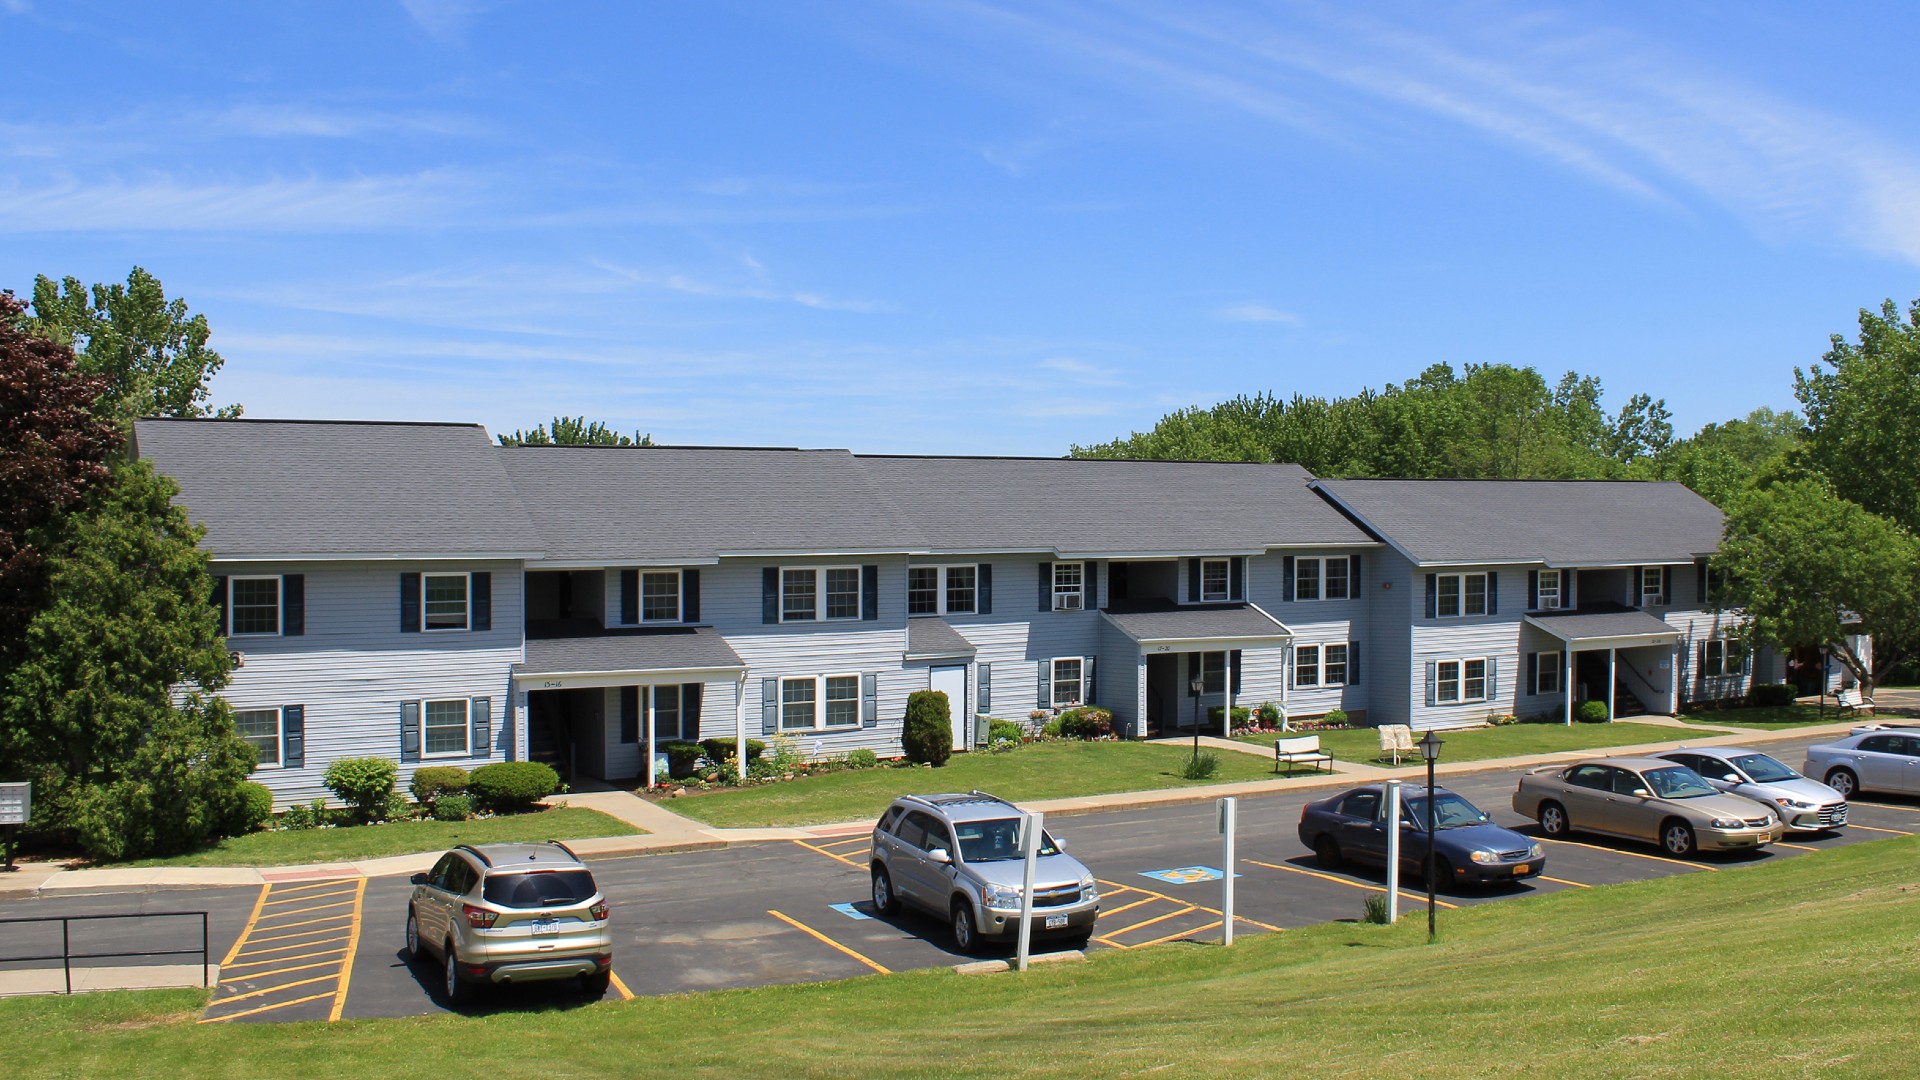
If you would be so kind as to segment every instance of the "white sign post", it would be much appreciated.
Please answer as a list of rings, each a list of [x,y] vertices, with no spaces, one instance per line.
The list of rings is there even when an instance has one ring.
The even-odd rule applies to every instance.
[[[0,828],[4,828],[6,833],[4,872],[10,872],[14,870],[13,853],[15,836],[19,827],[27,823],[31,815],[31,784],[27,782],[0,783]]]
[[[1401,780],[1387,780],[1385,786],[1385,818],[1387,831],[1387,857],[1386,880],[1389,926],[1397,923],[1401,853]]]
[[[1017,933],[1017,970],[1027,971],[1029,960],[1032,926],[1034,886],[1038,853],[1042,845],[1044,814],[1036,811],[1027,813],[1023,820],[1023,834],[1021,838],[1021,848],[1024,860],[1023,879],[1020,901],[1020,922]]]
[[[1223,839],[1223,946],[1231,946],[1233,942],[1234,928],[1236,841],[1237,819],[1237,797],[1225,797],[1218,800],[1219,814],[1219,829]]]

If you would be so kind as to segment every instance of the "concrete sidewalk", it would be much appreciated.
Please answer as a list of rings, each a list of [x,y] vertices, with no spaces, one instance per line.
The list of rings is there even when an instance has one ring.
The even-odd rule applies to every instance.
[[[155,965],[108,967],[76,967],[72,969],[71,991],[75,993],[118,990],[215,987],[219,982],[219,965],[209,965],[204,971],[199,964],[187,965]],[[56,967],[5,971],[0,973],[0,997],[66,993],[68,983],[63,969]]]

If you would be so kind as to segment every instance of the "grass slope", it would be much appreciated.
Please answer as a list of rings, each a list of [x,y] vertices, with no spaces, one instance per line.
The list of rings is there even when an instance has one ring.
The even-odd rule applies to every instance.
[[[1439,761],[1449,763],[1563,751],[1596,750],[1618,746],[1679,741],[1686,733],[1672,728],[1624,721],[1604,724],[1521,724],[1439,733],[1444,742]],[[1386,767],[1389,763],[1380,759],[1378,731],[1374,727],[1319,732],[1322,749],[1340,760]],[[1277,734],[1242,736],[1237,741],[1270,747]],[[1402,767],[1425,767],[1417,751],[1410,756],[1402,754]]]
[[[1274,776],[1270,761],[1229,751],[1216,751],[1221,767],[1214,778],[1201,782],[1185,781],[1179,771],[1192,754],[1188,749],[1130,742],[1060,742],[1031,744],[1007,753],[956,753],[943,768],[886,768],[824,774],[797,781],[713,793],[689,794],[664,804],[676,812],[721,827],[777,827],[859,820],[876,817],[892,799],[902,794],[980,789],[1020,801],[1253,780]]]
[[[1022,976],[959,977],[945,969],[832,983],[690,995],[556,1011],[295,1025],[193,1025],[199,992],[177,991],[0,1001],[10,1076],[433,1077],[482,1071],[494,1079],[631,1075],[650,1062],[678,1077],[833,1077],[1336,1076],[1479,1077],[1512,1073],[1584,1077],[1913,1076],[1911,1022],[1920,992],[1920,838],[1861,844],[1817,855],[1443,912],[1440,942],[1424,944],[1424,919],[1389,928],[1343,923],[1241,939],[1232,950],[1192,943],[1097,955],[1086,965],[1047,965]]]
[[[366,859],[444,849],[460,843],[474,844],[625,835],[644,832],[618,819],[586,808],[556,807],[542,811],[461,822],[413,821],[377,825],[256,833],[224,840],[205,850],[174,857],[130,862],[128,866],[269,866]]]

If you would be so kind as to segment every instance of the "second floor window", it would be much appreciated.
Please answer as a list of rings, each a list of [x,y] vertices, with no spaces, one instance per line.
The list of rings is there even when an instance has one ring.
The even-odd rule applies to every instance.
[[[1487,615],[1488,575],[1484,573],[1438,575],[1436,583],[1436,615],[1441,618],[1482,615]]]
[[[1081,610],[1084,605],[1083,576],[1085,563],[1077,562],[1058,562],[1052,564],[1052,606],[1054,611],[1071,610]]]
[[[1342,600],[1350,598],[1350,560],[1344,557],[1332,558],[1298,558],[1295,563],[1294,600]]]
[[[676,622],[681,620],[681,577],[678,571],[646,572],[641,574],[641,616],[643,622],[671,621]]]
[[[1642,567],[1641,574],[1640,603],[1645,606],[1658,606],[1666,603],[1666,567]]]
[[[783,622],[827,620],[853,620],[861,617],[861,569],[857,566],[852,567],[794,568],[782,569],[781,612]]]
[[[423,626],[426,631],[447,630],[467,630],[469,625],[469,579],[467,574],[424,574],[423,579]]]
[[[230,636],[259,635],[278,635],[281,631],[281,578],[275,577],[235,577],[230,580]]]
[[[1224,601],[1230,598],[1230,561],[1226,559],[1202,559],[1201,564],[1201,595],[1198,599],[1203,602]]]
[[[1538,572],[1537,599],[1537,608],[1541,610],[1553,610],[1561,607],[1561,572],[1557,570],[1542,570]]]
[[[908,611],[910,615],[941,614],[972,614],[978,611],[978,567],[974,565],[952,566],[918,566],[909,568],[908,593]]]

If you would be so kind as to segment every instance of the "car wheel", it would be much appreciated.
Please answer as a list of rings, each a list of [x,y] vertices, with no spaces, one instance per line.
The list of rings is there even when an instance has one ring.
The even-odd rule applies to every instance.
[[[1555,838],[1565,836],[1570,830],[1570,822],[1563,807],[1555,802],[1545,802],[1538,808],[1538,821],[1544,835]]]
[[[470,1001],[473,995],[473,988],[459,977],[456,949],[452,942],[448,941],[445,946],[444,987],[445,996],[450,1005],[459,1005]]]
[[[405,926],[405,949],[408,961],[419,960],[423,955],[419,938],[417,918],[415,913],[410,906],[407,916]]]
[[[1316,840],[1314,850],[1317,863],[1322,867],[1328,869],[1334,869],[1340,867],[1344,861],[1339,845],[1332,837],[1323,835]]]
[[[1857,794],[1859,787],[1858,777],[1850,769],[1838,768],[1829,772],[1825,778],[1825,783],[1844,798],[1851,799]]]
[[[961,899],[955,903],[952,910],[951,929],[955,945],[958,951],[965,954],[971,954],[978,944],[971,905]]]
[[[879,915],[892,915],[898,910],[898,901],[891,887],[890,876],[885,868],[875,867],[872,871],[872,904]]]
[[[1676,857],[1689,857],[1696,854],[1696,842],[1693,829],[1687,823],[1677,820],[1670,820],[1662,825],[1661,835],[1663,848],[1670,855]]]
[[[611,981],[611,969],[580,977],[582,989],[587,996],[597,998],[606,994],[610,987]]]

